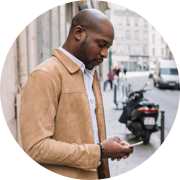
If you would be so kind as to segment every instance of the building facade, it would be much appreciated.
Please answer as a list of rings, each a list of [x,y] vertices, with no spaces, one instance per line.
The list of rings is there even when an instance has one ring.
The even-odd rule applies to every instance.
[[[51,53],[53,49],[63,45],[68,35],[71,23],[72,18],[80,11],[87,8],[94,8],[98,9],[103,12],[106,6],[106,2],[101,2],[90,0],[80,1],[73,2],[56,7],[47,11],[31,22],[19,35],[15,41],[10,49],[4,64],[2,73],[1,78],[1,100],[2,108],[4,115],[6,121],[11,133],[17,142],[21,145],[21,140],[18,120],[19,122],[20,101],[21,93],[21,89],[26,82],[30,73],[35,69],[38,64],[51,57]],[[101,67],[96,68],[100,79],[102,79],[102,71]]]
[[[149,64],[156,64],[156,63],[158,59],[166,59],[166,45],[167,45],[165,41],[158,31],[150,24],[149,25]]]
[[[134,12],[124,7],[117,5],[112,4],[114,5],[111,6],[112,10],[112,18],[115,30],[115,42],[112,49],[113,49],[114,54],[113,55],[113,60],[114,66],[124,67],[125,68],[129,71],[133,71],[140,70],[148,63],[148,24],[146,20],[145,20],[140,16]]]
[[[168,45],[167,43],[166,46],[166,59],[171,60],[175,60],[171,50]]]
[[[166,44],[161,36],[150,23],[149,23],[142,17],[136,13],[126,8],[116,4],[108,3],[111,9],[111,22],[113,23],[115,31],[115,38],[114,43],[112,47],[112,51],[113,55],[112,56],[113,66],[117,66],[128,69],[128,71],[147,70],[150,63],[155,63],[157,59],[161,58],[165,58],[166,50]]]

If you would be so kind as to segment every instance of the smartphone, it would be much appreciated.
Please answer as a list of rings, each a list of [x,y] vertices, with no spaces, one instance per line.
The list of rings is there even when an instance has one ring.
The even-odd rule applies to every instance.
[[[143,141],[140,142],[136,143],[135,143],[128,146],[128,147],[132,147],[143,144]]]

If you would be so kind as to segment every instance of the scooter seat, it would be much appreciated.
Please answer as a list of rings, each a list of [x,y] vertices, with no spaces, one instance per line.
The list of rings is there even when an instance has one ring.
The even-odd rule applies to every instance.
[[[149,108],[151,108],[158,105],[155,104],[150,102],[144,101],[142,102],[140,102],[136,107],[136,108],[140,107],[145,106]]]

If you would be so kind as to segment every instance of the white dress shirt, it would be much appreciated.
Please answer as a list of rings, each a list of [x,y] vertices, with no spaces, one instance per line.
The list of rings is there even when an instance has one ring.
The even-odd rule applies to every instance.
[[[85,86],[88,97],[91,112],[92,122],[93,129],[94,135],[94,140],[95,144],[99,143],[98,130],[96,116],[96,105],[94,93],[92,88],[93,78],[93,77],[95,70],[94,68],[91,70],[86,69],[84,63],[78,59],[61,47],[58,48],[65,54],[75,63],[81,68],[83,75],[84,84]]]

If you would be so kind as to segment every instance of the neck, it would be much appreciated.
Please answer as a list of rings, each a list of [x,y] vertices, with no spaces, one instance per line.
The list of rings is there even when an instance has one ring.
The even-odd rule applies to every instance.
[[[69,40],[68,42],[68,38],[64,44],[63,44],[62,48],[69,52],[71,54],[78,59],[84,63],[77,55],[77,53],[76,46],[78,45],[74,45],[71,40],[71,43]]]
[[[67,40],[63,45],[62,48],[64,49],[74,56],[75,56],[70,44],[69,44]]]

